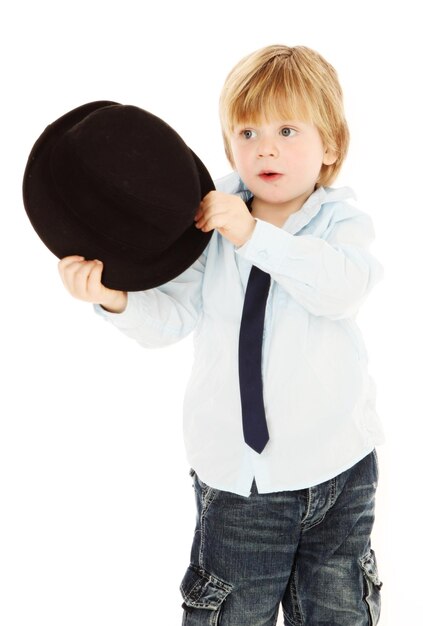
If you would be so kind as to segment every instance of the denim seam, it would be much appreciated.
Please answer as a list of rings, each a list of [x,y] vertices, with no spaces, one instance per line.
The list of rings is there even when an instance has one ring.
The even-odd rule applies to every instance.
[[[211,622],[211,626],[219,626],[220,621],[221,623],[221,618],[223,609],[223,605],[220,605],[219,609],[216,611],[214,611],[214,615],[212,615]]]
[[[307,518],[309,514],[311,506],[311,489],[308,490],[308,497],[307,510],[306,514],[303,518],[301,525],[304,532],[310,530],[318,525],[323,522],[328,512],[333,506],[336,500],[337,481],[336,477],[330,480],[329,497],[329,505],[327,511],[318,519],[310,525],[307,525]]]
[[[368,598],[369,598],[371,591],[371,583],[368,579],[364,572],[363,571],[364,585],[365,589],[364,587],[363,601],[365,604],[367,610],[369,623],[370,626],[373,626],[374,621],[372,616],[371,607],[370,603]]]
[[[293,620],[295,621],[290,620],[293,626],[301,626],[304,622],[297,591],[298,587],[298,574],[297,570],[296,563],[294,563],[293,568],[293,575],[292,580],[290,584],[290,592],[293,610]]]
[[[373,625],[379,622],[378,621],[379,617],[377,613],[380,612],[380,603],[379,605],[379,609],[376,608],[377,603],[374,599],[373,594],[380,597],[380,592],[382,585],[382,583],[379,578],[377,569],[377,565],[375,560],[373,551],[371,550],[368,556],[367,554],[358,561],[362,572],[363,580],[363,601],[365,604],[367,610],[369,621],[369,625]],[[368,573],[365,564],[367,557],[372,555],[373,552],[373,560],[375,567],[375,573],[373,577]],[[373,597],[374,602],[371,601]],[[374,616],[375,611],[376,615]]]
[[[312,488],[307,489],[307,509],[305,514],[301,522],[301,526],[304,533],[305,532],[313,528],[319,524],[324,520],[326,513],[320,518],[314,522],[309,525],[307,523],[307,519],[310,513],[311,508],[312,496]]]
[[[330,493],[329,508],[332,508],[335,503],[336,499],[337,485],[337,478],[335,477],[331,480],[330,489]]]
[[[285,621],[293,626],[297,626],[295,622],[292,620],[290,616],[286,610],[284,610],[284,619]]]
[[[200,522],[200,529],[201,529],[199,553],[199,563],[200,567],[204,568],[205,566],[204,562],[205,534],[205,517],[208,510],[217,493],[215,490],[210,487],[205,485],[202,491],[202,508]]]
[[[306,511],[301,521],[301,526],[304,527],[306,523],[307,518],[310,512],[311,506],[311,502],[312,498],[311,493],[311,488],[310,488],[306,490],[307,499],[306,510]]]

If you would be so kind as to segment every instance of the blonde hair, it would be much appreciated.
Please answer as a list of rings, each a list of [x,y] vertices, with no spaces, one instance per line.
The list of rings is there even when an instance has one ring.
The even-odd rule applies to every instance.
[[[347,153],[349,141],[349,131],[344,115],[342,90],[335,70],[323,57],[313,50],[303,46],[290,47],[281,45],[272,45],[256,51],[241,60],[231,71],[225,81],[220,98],[220,116],[226,155],[233,166],[234,164],[230,144],[230,136],[236,125],[246,123],[256,123],[264,118],[268,121],[275,118],[286,119],[300,119],[314,124],[319,131],[325,148],[334,151],[336,158],[334,164],[322,166],[317,186],[330,185],[338,174]]]

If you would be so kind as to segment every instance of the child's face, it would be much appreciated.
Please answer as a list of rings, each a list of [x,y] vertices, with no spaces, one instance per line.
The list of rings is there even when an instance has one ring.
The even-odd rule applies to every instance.
[[[235,168],[243,181],[256,198],[269,205],[288,205],[296,210],[300,208],[304,202],[314,190],[323,164],[332,164],[336,158],[332,152],[325,149],[318,130],[312,123],[295,120],[274,120],[251,124],[236,125],[230,139]]]

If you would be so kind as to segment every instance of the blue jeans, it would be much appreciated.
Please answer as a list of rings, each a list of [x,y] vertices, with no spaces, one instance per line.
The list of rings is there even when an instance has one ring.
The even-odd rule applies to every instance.
[[[191,563],[181,584],[184,603],[183,626],[272,626],[276,624],[280,603],[283,608],[286,626],[365,626],[377,624],[380,612],[380,582],[374,553],[371,549],[370,536],[374,520],[375,493],[378,479],[377,459],[375,450],[354,466],[331,480],[308,489],[259,495],[254,483],[250,497],[246,497],[210,488],[193,473],[198,514],[191,555]]]

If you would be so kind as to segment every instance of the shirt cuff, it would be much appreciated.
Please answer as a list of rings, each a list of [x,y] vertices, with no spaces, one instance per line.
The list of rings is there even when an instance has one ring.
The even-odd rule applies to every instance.
[[[236,253],[258,267],[268,272],[278,272],[281,270],[284,260],[289,256],[293,235],[274,225],[256,218],[256,226],[250,239],[242,246],[236,249]]]
[[[143,297],[142,292],[128,292],[128,297],[126,309],[121,313],[113,313],[106,310],[98,304],[93,305],[96,313],[105,319],[113,323],[113,325],[121,329],[126,330],[137,328],[140,324],[140,312],[144,308],[142,303]]]

